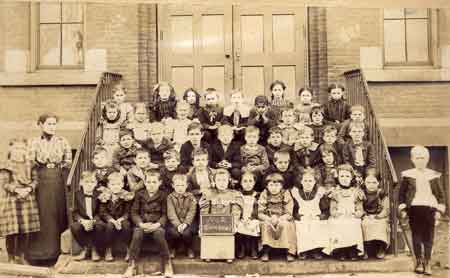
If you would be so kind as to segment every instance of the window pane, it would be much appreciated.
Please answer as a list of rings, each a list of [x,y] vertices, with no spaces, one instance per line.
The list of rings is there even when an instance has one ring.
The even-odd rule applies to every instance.
[[[428,20],[424,19],[425,20],[419,19],[413,20],[407,20],[406,33],[407,31],[407,44],[408,62],[418,62],[416,61],[424,62],[428,62],[429,55],[428,46]]]
[[[405,39],[404,20],[388,20],[384,22],[384,40],[385,60],[387,63],[398,62],[406,62],[405,45]]]
[[[83,35],[82,31],[83,25],[81,24],[63,24],[62,31],[62,65],[83,65]]]
[[[62,21],[65,22],[82,22],[82,15],[83,13],[81,4],[73,3],[65,3],[63,4],[62,5]]]
[[[384,9],[384,18],[387,19],[404,18],[404,10],[403,8],[401,9]]]
[[[46,65],[44,66],[53,65],[60,66],[60,24],[40,24],[40,43],[39,47],[40,53],[39,52],[40,61],[40,65]]]
[[[61,21],[61,7],[59,3],[40,3],[39,7],[40,7],[39,11],[40,23],[57,23]]]
[[[426,9],[405,9],[405,12],[406,18],[428,18],[428,10]]]

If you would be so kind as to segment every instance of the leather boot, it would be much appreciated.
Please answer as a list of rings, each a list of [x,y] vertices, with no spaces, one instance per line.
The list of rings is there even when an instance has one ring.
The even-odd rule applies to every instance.
[[[423,266],[424,270],[423,273],[428,276],[432,276],[432,271],[431,264],[429,260],[424,260]]]
[[[110,262],[114,261],[114,258],[112,254],[112,248],[106,248],[105,253],[105,260],[106,262]]]
[[[93,246],[92,251],[91,257],[92,261],[96,262],[100,261],[101,257],[100,259],[100,256],[97,251],[95,247],[94,248]]]
[[[136,276],[136,265],[134,260],[131,260],[124,274],[123,275],[124,278],[129,278],[134,276],[135,274]]]
[[[167,277],[172,277],[174,274],[172,262],[170,258],[166,259],[165,258],[164,265],[164,276]]]
[[[86,259],[88,251],[88,248],[87,247],[83,247],[83,248],[80,253],[80,254],[74,257],[74,260],[77,261],[81,261]]]
[[[414,270],[414,272],[419,273],[417,274],[422,274],[424,271],[424,267],[421,259],[420,258],[416,258],[416,262]]]

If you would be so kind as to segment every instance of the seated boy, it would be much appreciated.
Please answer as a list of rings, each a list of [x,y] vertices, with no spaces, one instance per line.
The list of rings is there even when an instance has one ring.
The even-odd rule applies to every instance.
[[[258,143],[264,146],[267,144],[267,140],[269,136],[269,131],[272,127],[277,125],[276,119],[276,115],[269,107],[269,102],[266,96],[260,95],[255,98],[254,104],[255,106],[252,110],[251,108],[248,121],[248,125],[253,125],[257,127],[260,131],[260,139]]]
[[[142,147],[147,150],[150,154],[151,162],[159,167],[163,164],[163,156],[164,152],[174,147],[173,146],[169,139],[164,137],[164,125],[159,122],[154,122],[151,127],[150,134],[150,139],[146,141],[146,142]]]
[[[211,144],[209,149],[211,153],[211,166],[214,168],[220,168],[227,169],[231,174],[233,180],[238,181],[240,178],[241,167],[240,156],[240,150],[241,144],[237,141],[233,141],[233,128],[229,125],[225,124],[220,126],[218,130],[218,139]]]
[[[291,161],[290,154],[288,150],[280,150],[275,152],[274,157],[274,162],[267,171],[267,175],[274,173],[278,173],[282,174],[285,182],[284,185],[284,189],[291,189],[294,185],[296,181],[297,173],[294,165]]]
[[[294,156],[295,156],[294,160],[297,166],[303,168],[311,167],[315,167],[320,161],[320,152],[318,146],[318,144],[314,142],[313,134],[313,130],[309,127],[305,127],[300,131],[298,141],[294,147]]]
[[[103,223],[98,215],[98,199],[97,201],[98,191],[95,190],[97,186],[97,180],[94,172],[89,171],[85,171],[81,174],[80,185],[80,189],[75,193],[74,208],[72,212],[73,222],[70,226],[70,229],[73,236],[82,249],[80,254],[73,259],[80,261],[87,258],[89,250],[92,250],[91,257],[93,261],[99,261],[100,257],[97,249],[100,247],[104,233],[105,228],[105,224]]]
[[[370,129],[368,125],[365,121],[365,109],[363,106],[359,105],[355,105],[351,107],[351,110],[350,119],[344,121],[341,126],[339,130],[338,137],[338,143],[343,144],[349,140],[350,140],[350,124],[353,122],[358,122],[363,124],[364,126],[365,140],[370,140]]]
[[[116,171],[120,171],[125,176],[128,171],[134,164],[134,159],[136,155],[137,150],[141,147],[134,139],[131,131],[127,130],[121,130],[119,136],[119,147],[113,154],[113,159],[112,163],[113,167]]]
[[[151,238],[159,249],[162,267],[166,276],[173,276],[173,271],[168,244],[165,238],[165,227],[167,220],[167,197],[165,193],[159,190],[161,181],[159,172],[153,171],[148,171],[145,176],[145,187],[136,192],[134,201],[131,210],[131,214],[132,220],[135,225],[129,250],[130,256],[129,264],[124,276],[129,277],[133,276],[136,272],[136,263],[139,258],[143,239],[145,238]]]
[[[249,115],[250,111],[250,107],[245,104],[243,100],[242,92],[238,90],[231,92],[230,102],[231,104],[225,107],[223,113],[222,124],[227,124],[231,126],[234,132],[234,141],[243,142],[244,138],[244,130],[248,123]]]
[[[172,192],[172,177],[178,173],[182,173],[186,174],[189,170],[180,166],[180,156],[178,152],[173,149],[164,152],[164,165],[160,169],[160,174],[162,181],[162,185],[161,183],[160,189],[168,194]]]
[[[256,188],[257,191],[261,192],[261,179],[264,173],[270,166],[268,158],[266,151],[264,147],[258,144],[259,136],[259,129],[253,126],[250,126],[245,129],[245,139],[246,143],[240,148],[240,153],[242,164],[242,171],[249,171],[254,173],[258,180]]]
[[[338,131],[334,125],[329,125],[324,128],[321,147],[323,146],[327,146],[327,148],[333,148],[336,155],[334,159],[337,166],[343,163],[342,152],[343,145],[338,142],[337,139],[337,135]]]
[[[127,173],[128,186],[131,192],[135,192],[140,189],[144,187],[144,180],[146,172],[153,169],[157,169],[157,166],[151,164],[150,160],[150,156],[148,152],[144,149],[140,149],[136,151],[135,164]]]
[[[114,259],[112,252],[113,241],[117,239],[129,245],[131,238],[132,231],[129,219],[129,214],[134,194],[131,192],[124,190],[124,182],[123,175],[118,172],[114,172],[108,176],[108,182],[107,187],[100,187],[98,191],[102,192],[98,197],[100,202],[99,217],[106,223],[105,232],[103,236],[106,249],[105,254],[105,261],[113,261]],[[128,249],[127,254],[124,260],[128,261],[129,257]]]
[[[194,220],[197,210],[197,202],[194,196],[191,192],[185,192],[188,186],[186,174],[175,174],[172,179],[173,192],[167,197],[167,214],[169,222],[167,226],[167,235],[170,247],[171,247],[171,257],[175,258],[176,249],[179,244],[183,244],[186,249],[188,257],[192,259],[195,255],[192,246],[193,237],[196,233],[198,228]]]
[[[194,149],[200,148],[206,150],[209,148],[209,144],[202,140],[203,137],[202,126],[199,122],[192,122],[188,127],[187,132],[189,140],[182,145],[180,150],[180,154],[181,166],[186,169],[190,169],[192,166],[192,153]]]
[[[376,160],[375,147],[368,141],[364,140],[365,132],[364,124],[360,122],[352,122],[349,127],[349,134],[351,138],[343,147],[343,159],[344,163],[350,164],[354,168],[357,175],[357,178],[362,177],[364,178],[370,172],[374,173],[376,169]]]
[[[296,122],[296,117],[295,112],[293,108],[289,108],[291,109],[286,109],[281,111],[281,121],[278,126],[282,131],[282,142],[287,145],[289,146],[293,146],[297,138],[300,131],[305,127],[303,124]]]
[[[196,198],[199,199],[202,193],[213,186],[213,179],[212,181],[213,169],[208,166],[208,151],[201,149],[197,149],[192,153],[193,161],[193,166],[189,172],[188,177],[189,191],[193,193]]]
[[[322,144],[323,143],[323,139],[324,129],[328,126],[334,124],[329,122],[324,119],[324,111],[322,106],[318,104],[314,104],[311,109],[310,114],[311,120],[310,124],[308,124],[309,127],[313,129],[314,135],[314,142],[318,144]]]
[[[280,150],[284,150],[291,151],[292,147],[289,146],[283,143],[282,142],[282,130],[277,126],[275,126],[271,128],[270,127],[268,140],[266,146],[265,146],[269,161],[270,165],[274,165],[274,153]]]

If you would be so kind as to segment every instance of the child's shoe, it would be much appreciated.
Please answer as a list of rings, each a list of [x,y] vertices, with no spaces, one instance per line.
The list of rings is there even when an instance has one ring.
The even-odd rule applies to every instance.
[[[188,248],[187,251],[187,255],[189,259],[193,259],[195,258],[195,254],[193,250],[190,248]]]
[[[244,247],[241,246],[238,251],[237,258],[241,259],[245,257],[245,251]]]
[[[287,262],[291,262],[295,261],[295,257],[292,255],[288,253],[286,256],[286,258]]]
[[[125,259],[126,262],[129,262],[130,256],[130,252],[128,247],[127,249]]]
[[[362,259],[364,260],[368,260],[369,256],[368,258],[368,253],[366,252],[364,252]]]
[[[306,254],[304,253],[306,252],[303,252],[299,254],[298,257],[299,260],[306,260],[307,258]]]
[[[269,261],[269,252],[266,250],[264,250],[262,255],[261,257],[261,261],[265,262]]]
[[[15,256],[12,255],[8,255],[8,263],[15,263]]]
[[[106,248],[105,253],[105,260],[106,262],[110,262],[114,261],[114,258],[112,254],[112,248]]]
[[[81,261],[86,259],[87,257],[88,248],[86,247],[84,247],[81,251],[79,255],[75,256],[74,259],[76,261]]]
[[[382,248],[381,248],[377,251],[376,256],[376,258],[381,259],[383,259],[385,256],[385,250]]]
[[[316,251],[315,253],[314,251],[313,258],[316,260],[321,260],[323,259],[323,255],[322,255],[321,251]]]
[[[124,278],[129,278],[134,276],[135,274],[136,276],[136,267],[135,262],[136,261],[132,260],[126,270],[124,274],[123,275]]]
[[[170,258],[172,259],[176,257],[176,250],[177,249],[173,248],[169,250],[170,254]]]
[[[174,274],[172,263],[170,259],[166,259],[168,260],[165,260],[164,265],[164,276],[167,277],[172,277]]]
[[[258,254],[256,249],[252,249],[251,252],[251,258],[254,259],[258,259]]]
[[[416,263],[415,265],[414,272],[420,274],[424,273],[424,266],[421,259],[419,257],[417,260],[416,258]]]
[[[94,248],[93,246],[92,251],[91,257],[92,261],[96,262],[100,261],[101,258],[100,257],[95,247]]]
[[[424,260],[423,266],[424,272],[423,270],[424,275],[428,276],[432,276],[432,270],[431,265],[429,260]]]

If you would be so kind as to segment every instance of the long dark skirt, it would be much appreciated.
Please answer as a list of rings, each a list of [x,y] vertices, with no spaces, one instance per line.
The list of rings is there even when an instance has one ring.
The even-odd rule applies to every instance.
[[[31,260],[52,260],[57,259],[60,253],[60,235],[67,227],[66,207],[65,188],[63,170],[58,168],[49,169],[41,166],[38,171],[39,175],[39,184],[36,192],[36,196],[39,208],[41,230],[31,236],[27,253],[27,258]]]

